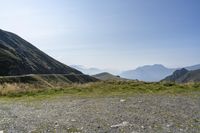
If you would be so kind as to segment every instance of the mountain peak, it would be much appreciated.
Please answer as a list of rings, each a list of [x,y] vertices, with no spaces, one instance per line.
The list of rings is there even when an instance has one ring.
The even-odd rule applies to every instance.
[[[174,69],[171,69],[167,68],[164,66],[160,64],[156,64],[152,65],[147,65],[140,67],[139,67],[134,70],[132,70],[126,71],[121,74],[122,77],[129,79],[136,79],[144,81],[159,81],[169,75],[173,73]]]
[[[187,69],[183,68],[179,70],[177,70],[173,73],[176,74],[180,74],[187,73],[189,71]]]

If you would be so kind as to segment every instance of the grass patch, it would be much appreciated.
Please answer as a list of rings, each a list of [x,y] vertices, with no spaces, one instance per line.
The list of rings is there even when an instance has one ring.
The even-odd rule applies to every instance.
[[[175,94],[173,95],[182,94],[187,94],[196,92],[200,92],[200,83],[177,84],[173,83],[160,83],[162,82],[154,83],[148,83],[136,81],[102,81],[100,82],[91,83],[83,84],[73,84],[63,87],[50,88],[40,87],[29,84],[5,84],[0,86],[0,96],[3,97],[21,97],[25,96],[32,97],[42,97],[60,95],[78,96],[78,97],[82,96],[83,97],[95,97],[116,96],[126,96],[138,94]]]

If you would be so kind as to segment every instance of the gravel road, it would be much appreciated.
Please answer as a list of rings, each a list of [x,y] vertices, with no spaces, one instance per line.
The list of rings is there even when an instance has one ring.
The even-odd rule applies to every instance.
[[[180,95],[176,96],[166,95],[160,95],[140,95],[129,97],[119,97],[93,98],[75,98],[67,96],[62,96],[51,99],[31,101],[26,100],[24,101],[10,101],[0,100],[0,131],[3,131],[7,133],[38,133],[36,132],[49,133],[53,132],[62,133],[70,132],[79,133],[125,133],[169,133],[167,132],[176,133],[200,133],[200,97],[196,97]]]

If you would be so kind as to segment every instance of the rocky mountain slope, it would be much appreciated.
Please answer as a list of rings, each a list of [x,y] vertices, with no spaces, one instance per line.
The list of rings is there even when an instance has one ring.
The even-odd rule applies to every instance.
[[[0,31],[0,76],[20,75],[31,74],[82,74],[81,72],[75,69],[61,63],[57,61],[40,50],[28,42],[17,35],[13,33],[1,30]]]
[[[177,70],[171,75],[162,80],[162,81],[173,82],[183,83],[192,82],[200,82],[200,69],[196,70],[194,70],[190,71],[184,68],[183,69]]]

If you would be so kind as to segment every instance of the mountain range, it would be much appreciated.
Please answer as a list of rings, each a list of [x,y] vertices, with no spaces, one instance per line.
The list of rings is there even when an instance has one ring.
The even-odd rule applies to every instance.
[[[92,75],[98,74],[101,73],[106,72],[110,73],[114,75],[118,75],[120,72],[116,70],[108,69],[103,69],[92,67],[86,67],[82,65],[70,65],[70,67],[74,68],[80,71],[85,74]]]
[[[82,65],[70,65],[70,67],[74,68],[80,71],[85,74],[92,75],[93,75],[104,72],[103,70],[96,68],[90,67],[92,68],[88,68]]]
[[[143,81],[152,82],[156,81],[155,82],[159,81],[172,74],[173,74],[174,71],[181,69],[182,68],[168,68],[160,64],[156,64],[152,65],[148,65],[142,66],[132,70],[122,71],[114,71],[106,69],[92,68],[88,68],[81,65],[72,65],[71,67],[75,68],[82,72],[86,74],[93,75],[105,72],[116,75],[120,75],[120,77],[128,79],[132,79],[135,80],[135,79]],[[200,69],[200,64],[197,64],[199,65],[196,65],[185,67],[187,70],[195,70]]]
[[[176,70],[182,69],[180,68],[168,68],[160,64],[156,64],[154,65],[148,65],[136,68],[135,70],[129,70],[121,73],[120,76],[125,78],[132,79],[137,79],[139,80],[146,81],[150,82],[159,81],[170,75]],[[200,64],[197,65],[185,67],[185,69],[190,70],[195,70],[200,69]]]
[[[0,30],[0,76],[14,76],[18,75],[37,74],[75,74],[80,75],[84,73],[85,74],[93,75],[104,72],[109,72],[112,74],[105,74],[109,77],[108,75],[114,74],[115,75],[119,75],[123,78],[128,79],[135,79],[145,81],[159,81],[170,75],[172,75],[174,71],[175,71],[181,68],[168,68],[160,64],[142,66],[135,69],[122,72],[105,69],[91,68],[87,68],[83,66],[78,65],[68,66],[54,59],[43,52],[22,38],[17,35],[13,33],[2,30]],[[193,72],[191,73],[197,72],[193,70],[195,70],[200,69],[200,64],[192,66],[186,67],[184,68],[188,70]]]

